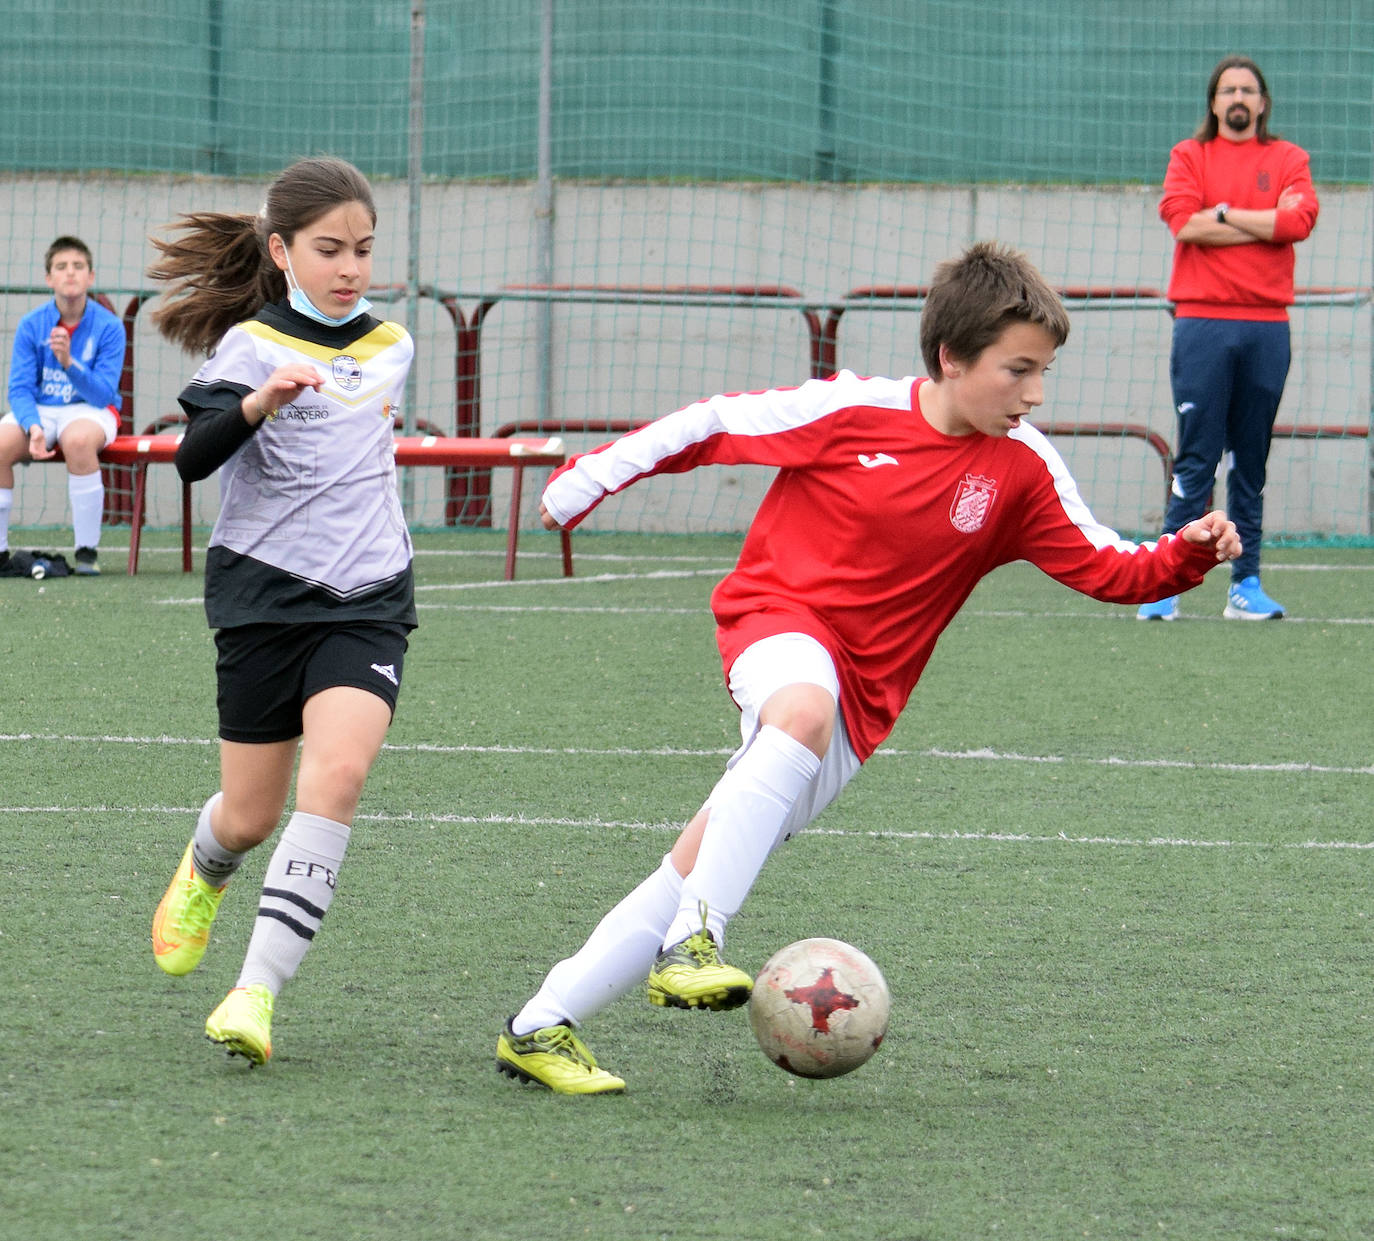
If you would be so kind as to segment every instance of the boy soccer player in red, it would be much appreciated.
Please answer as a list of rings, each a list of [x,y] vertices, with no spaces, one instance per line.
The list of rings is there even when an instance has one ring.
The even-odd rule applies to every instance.
[[[1026,419],[1044,400],[1044,376],[1070,328],[1063,303],[1022,255],[984,242],[938,268],[921,318],[920,343],[929,378],[860,378],[847,371],[794,388],[720,396],[697,402],[569,462],[551,477],[541,505],[546,527],[573,528],[604,499],[646,476],[717,464],[764,464],[779,470],[747,534],[737,565],[713,592],[712,605],[729,690],[741,713],[742,745],[657,870],[607,913],[580,949],[557,965],[497,1039],[499,1070],[571,1095],[623,1091],[624,1082],[599,1066],[573,1028],[646,978],[650,1002],[684,1008],[730,1009],[748,1001],[752,978],[719,957],[725,930],[773,849],[816,819],[891,731],[942,633],[982,577],[1001,564],[1026,559],[1072,589],[1108,602],[1134,603],[1195,587],[1209,569],[1240,554],[1240,541],[1225,514],[1213,511],[1153,544],[1135,545],[1094,520],[1058,454]]]

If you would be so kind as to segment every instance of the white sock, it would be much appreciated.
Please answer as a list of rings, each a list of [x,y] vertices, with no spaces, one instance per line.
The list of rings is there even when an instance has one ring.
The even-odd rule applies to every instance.
[[[8,550],[8,534],[14,493],[12,488],[0,488],[0,552]]]
[[[550,971],[538,992],[512,1021],[513,1032],[521,1034],[563,1022],[578,1024],[644,981],[659,951],[663,935],[676,910],[683,881],[672,864],[670,854],[665,856],[660,867],[607,913],[575,955],[557,963]]]
[[[254,928],[237,985],[265,984],[275,996],[297,970],[332,900],[350,833],[348,825],[297,810],[288,821],[268,866]]]
[[[711,795],[709,815],[694,867],[684,881],[676,914],[666,932],[662,947],[669,947],[702,929],[701,902],[706,904],[706,925],[718,945],[723,943],[725,925],[738,911],[778,839],[793,805],[820,770],[821,760],[806,747],[778,727],[764,726],[732,769],[720,781]]]
[[[95,470],[92,474],[80,476],[68,475],[68,490],[74,530],[75,546],[95,548],[99,545],[104,504],[105,490],[100,470]]]
[[[198,818],[192,841],[192,861],[196,873],[208,883],[215,887],[223,887],[238,869],[247,854],[228,850],[215,837],[211,824],[211,817],[214,806],[222,799],[222,792],[216,792],[205,804]]]

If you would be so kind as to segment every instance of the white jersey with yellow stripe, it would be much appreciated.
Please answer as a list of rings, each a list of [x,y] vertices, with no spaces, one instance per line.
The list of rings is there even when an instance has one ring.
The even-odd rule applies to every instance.
[[[407,570],[413,551],[397,490],[393,438],[414,346],[404,326],[363,317],[341,329],[315,329],[307,320],[282,307],[268,306],[254,319],[230,329],[187,387],[182,399],[209,409],[222,406],[229,391],[256,390],[277,367],[304,362],[324,378],[320,390],[308,389],[263,422],[220,468],[221,506],[210,544],[275,568],[342,601],[370,592]]]

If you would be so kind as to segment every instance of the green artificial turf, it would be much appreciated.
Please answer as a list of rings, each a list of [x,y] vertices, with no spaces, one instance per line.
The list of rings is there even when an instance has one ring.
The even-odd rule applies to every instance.
[[[731,538],[577,538],[578,578],[559,580],[553,540],[526,535],[518,583],[500,583],[500,534],[425,534],[418,539],[419,615],[396,721],[364,796],[336,902],[300,972],[278,1001],[272,1062],[253,1072],[202,1039],[203,1019],[237,978],[268,850],[255,852],[225,898],[205,963],[186,979],[163,977],[150,957],[149,920],[217,776],[212,639],[170,536],[151,536],[140,575],[127,578],[112,530],[100,580],[0,580],[0,1167],[0,1235],[28,1241],[596,1238],[1064,1241],[1069,1238],[1347,1241],[1374,1233],[1374,1059],[1370,669],[1374,664],[1374,552],[1288,548],[1267,555],[1265,584],[1293,613],[1283,623],[1223,623],[1224,570],[1183,600],[1184,621],[1146,626],[1015,565],[985,581],[942,641],[903,721],[836,806],[770,860],[730,934],[726,958],[752,971],[788,941],[822,934],[852,941],[880,963],[893,993],[890,1036],[874,1059],[847,1078],[816,1082],[787,1077],[756,1050],[745,1014],[665,1013],[632,993],[586,1025],[586,1041],[630,1086],[623,1097],[566,1100],[498,1076],[492,1056],[498,1028],[614,902],[656,865],[736,744],[736,714],[722,688],[706,598],[739,546]]]

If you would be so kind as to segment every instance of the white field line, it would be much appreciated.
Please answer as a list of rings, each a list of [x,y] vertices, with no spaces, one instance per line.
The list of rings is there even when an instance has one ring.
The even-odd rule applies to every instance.
[[[709,617],[705,607],[627,607],[568,606],[469,604],[431,603],[418,602],[416,611],[444,611],[493,614],[512,614],[516,613],[533,614],[546,613],[565,614],[648,615]]]
[[[1135,619],[1135,606],[1118,608],[1110,612],[1050,612],[1042,610],[1011,611],[964,608],[958,616],[994,619],[1079,620],[1117,622]],[[527,607],[518,610],[534,612],[600,612],[616,614],[651,613],[666,615],[708,615],[706,608],[585,608]],[[1290,615],[1281,622],[1286,625],[1351,626],[1374,626],[1374,617],[1295,617]],[[497,612],[517,610],[487,605],[472,605],[419,603],[418,610],[462,611],[473,612],[486,611]],[[1191,616],[1183,613],[1181,623],[1230,623],[1219,612],[1215,615]]]
[[[606,606],[562,606],[507,604],[467,604],[417,601],[417,610],[496,613],[591,613],[615,615],[698,615],[709,619],[708,607]],[[1093,612],[1086,611],[1006,610],[964,608],[958,617],[976,617],[997,619],[1080,620],[1118,622],[1136,619],[1134,607],[1120,606],[1109,611]],[[716,570],[687,572],[663,572],[647,575],[600,575],[596,577],[533,579],[511,583],[499,581],[417,588],[417,595],[428,590],[459,591],[499,589],[513,586],[575,582],[580,584],[715,575]],[[1281,623],[1285,625],[1374,626],[1374,617],[1301,617],[1287,616]],[[154,604],[164,606],[203,606],[203,597],[197,596],[152,600]],[[1181,623],[1223,623],[1220,612],[1213,616],[1183,616]]]
[[[483,590],[510,590],[523,587],[553,585],[566,587],[578,585],[702,578],[718,579],[730,570],[731,565],[718,565],[709,568],[622,573],[607,573],[574,577],[527,578],[510,581],[499,579],[460,583],[434,584],[419,584],[414,588],[417,596],[438,592],[453,592]],[[203,605],[203,595],[195,595],[152,600],[154,604],[170,606]],[[420,607],[444,607],[448,605],[419,603]],[[667,615],[681,609],[661,609]],[[705,613],[705,607],[698,609],[687,609]],[[555,609],[530,608],[531,611]],[[479,610],[475,608],[466,608],[462,610]],[[511,610],[505,606],[499,610]]]
[[[1308,762],[1250,763],[1102,756],[1031,755],[990,749],[951,750],[934,747],[917,750],[881,746],[873,759],[924,759],[1139,769],[1187,770],[1260,774],[1293,774],[1374,776],[1374,766],[1337,766]],[[543,757],[675,758],[683,757],[718,758],[732,755],[735,747],[548,747],[422,743],[385,743],[383,749],[388,752],[439,755],[486,754]],[[212,746],[219,744],[215,739],[168,736],[85,735],[24,733],[0,734],[0,744],[86,744]]]
[[[508,591],[527,586],[574,586],[723,577],[733,563],[699,557],[654,557],[655,563],[704,564],[708,567],[601,573],[568,578],[556,577],[416,585],[418,610],[509,613],[583,613],[613,615],[706,615],[705,607],[534,605],[439,602],[431,601],[434,595],[476,591]],[[1002,619],[1057,619],[1113,621],[1135,620],[1135,608],[1122,606],[1100,611],[1048,611],[1040,609],[965,609],[960,616]],[[1299,625],[1374,626],[1374,617],[1289,617],[1285,623]],[[1273,572],[1335,572],[1351,570],[1374,570],[1374,565],[1311,564],[1273,565]],[[196,594],[152,601],[161,606],[202,606],[203,596]],[[591,554],[581,560],[621,564],[636,563],[633,557]],[[1186,616],[1185,620],[1215,623],[1223,619],[1219,614],[1206,616]],[[456,556],[500,554],[430,551],[416,554]]]
[[[1005,832],[948,832],[811,828],[804,835],[842,838],[1026,845],[1080,845],[1129,848],[1184,848],[1262,851],[1273,850],[1374,851],[1374,841],[1305,841],[1277,843],[1247,840],[1217,840],[1154,836],[1137,839],[1096,835],[1045,835]],[[666,833],[680,832],[682,824],[588,818],[508,815],[408,814],[360,814],[355,821],[389,824],[484,826],[555,827],[602,830],[638,830]],[[123,806],[105,804],[90,806],[0,806],[0,815],[172,815],[192,817],[200,813],[201,806]]]
[[[652,556],[586,551],[575,548],[574,563],[593,562],[642,564],[648,561],[663,563],[722,565],[728,568],[734,561],[704,554],[682,555],[659,554]],[[1275,563],[1266,561],[1264,572],[1266,576],[1294,572],[1374,572],[1374,564],[1309,562]],[[458,560],[479,559],[484,560],[505,559],[506,548],[494,546],[490,548],[415,548],[414,558],[440,558]],[[561,564],[562,554],[559,548],[543,551],[521,547],[519,560],[545,560]],[[141,555],[181,556],[182,548],[178,543],[166,546],[141,545]],[[103,538],[101,546],[105,551],[128,554],[128,544],[115,543]],[[192,547],[193,554],[204,553],[206,548],[200,544]]]
[[[732,564],[734,560],[723,560],[720,555],[695,554],[685,555],[612,553],[575,550],[575,563],[594,562],[641,564],[648,562],[694,564]],[[415,559],[436,558],[459,560],[504,560],[507,553],[505,546],[494,546],[490,548],[414,548]],[[519,560],[544,560],[561,564],[563,552],[557,547],[549,551],[528,550],[522,546],[518,553]],[[157,546],[141,545],[140,555],[181,556],[182,548],[178,541],[175,545]],[[110,552],[128,554],[128,544],[113,543],[102,537],[101,549]],[[204,553],[207,549],[201,545],[193,545],[192,554]]]

